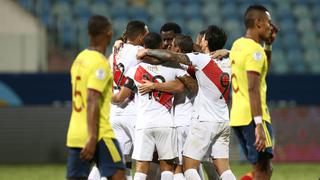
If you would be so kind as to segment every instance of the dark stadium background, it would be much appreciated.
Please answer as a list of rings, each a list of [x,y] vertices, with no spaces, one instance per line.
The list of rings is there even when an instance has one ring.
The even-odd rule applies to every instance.
[[[110,18],[112,22],[114,31],[114,39],[122,33],[127,22],[131,19],[137,19],[145,21],[151,31],[158,32],[162,24],[168,21],[177,22],[182,28],[184,33],[190,35],[195,38],[196,34],[211,24],[219,25],[225,29],[229,37],[226,48],[230,49],[233,41],[242,35],[244,28],[242,22],[242,14],[250,3],[259,3],[264,5],[270,10],[274,23],[281,29],[273,46],[273,59],[268,79],[268,101],[276,136],[275,143],[275,162],[320,162],[320,94],[320,18],[320,0],[314,0],[177,0],[51,0],[2,0],[0,4],[1,23],[0,32],[0,164],[24,163],[50,163],[65,162],[66,156],[65,141],[66,131],[70,114],[70,84],[69,69],[77,52],[85,48],[88,42],[86,34],[86,23],[91,14],[101,14]],[[233,136],[231,146],[231,161],[245,161],[237,142]]]

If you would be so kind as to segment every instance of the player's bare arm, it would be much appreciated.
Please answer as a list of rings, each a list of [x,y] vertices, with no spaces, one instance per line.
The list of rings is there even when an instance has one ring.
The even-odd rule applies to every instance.
[[[88,89],[87,109],[87,118],[88,134],[88,138],[87,142],[85,146],[81,151],[80,156],[81,159],[88,160],[88,161],[92,159],[94,155],[95,150],[97,141],[97,124],[99,116],[100,109],[99,105],[99,101],[101,97],[101,93],[91,89]]]
[[[168,50],[156,49],[142,49],[144,50],[139,50],[137,54],[137,59],[143,59],[143,57],[147,56],[151,56],[156,58],[161,61],[165,62],[168,61],[172,61],[183,64],[190,65],[191,65],[191,63],[189,59],[185,54],[173,52]]]
[[[257,74],[259,73],[249,71],[248,73],[247,71],[248,83],[248,87],[250,103],[251,111],[253,117],[261,117],[262,115],[261,101],[260,92],[260,74]],[[257,124],[256,125],[255,134],[256,138],[255,145],[258,152],[264,151],[266,147],[265,143],[266,139],[262,124],[262,122]]]
[[[224,58],[229,57],[229,50],[227,49],[221,49],[214,51],[210,53],[210,56],[214,59],[220,59]]]
[[[148,63],[154,65],[158,65],[164,63],[158,59],[154,57],[148,56],[144,56],[142,60],[143,62]]]
[[[184,89],[184,84],[178,79],[177,79],[173,81],[170,81],[162,83],[154,83],[150,81],[146,80],[142,80],[143,82],[144,83],[139,86],[138,87],[138,92],[143,95],[150,92],[154,90],[156,90],[160,91],[174,94],[178,93],[182,93]]]
[[[183,75],[185,76],[179,77],[178,78],[184,85],[189,92],[190,94],[195,95],[198,91],[198,87],[197,80],[187,75]]]
[[[128,98],[131,96],[132,92],[133,91],[129,88],[124,86],[122,86],[120,91],[117,93],[113,95],[112,96],[112,100],[111,100],[113,104],[119,104],[123,102]]]

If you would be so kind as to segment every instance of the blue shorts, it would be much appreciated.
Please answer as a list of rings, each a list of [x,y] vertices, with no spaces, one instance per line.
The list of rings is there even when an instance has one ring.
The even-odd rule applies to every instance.
[[[259,152],[256,150],[255,143],[255,128],[256,126],[253,120],[249,125],[243,126],[237,126],[233,127],[233,129],[235,133],[238,138],[241,145],[244,153],[248,161],[253,164],[258,162],[259,158],[266,157],[271,159],[273,156],[273,148],[272,150],[273,142],[272,143],[273,136],[271,124],[265,121],[263,121],[263,126],[266,138],[266,148],[264,152]]]
[[[80,159],[80,153],[83,148],[68,148],[67,171],[67,179],[78,178],[88,178],[92,164],[95,162],[99,170],[102,177],[109,177],[113,175],[117,170],[121,169],[125,169],[125,166],[123,162],[122,155],[117,139],[105,139],[101,140],[97,143],[96,151],[94,157],[92,161],[86,161]]]

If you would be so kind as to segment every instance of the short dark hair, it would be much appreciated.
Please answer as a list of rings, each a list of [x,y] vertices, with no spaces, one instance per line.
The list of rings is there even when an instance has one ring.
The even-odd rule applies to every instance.
[[[88,22],[87,28],[88,30],[89,35],[93,37],[97,36],[102,34],[106,29],[109,30],[111,29],[111,24],[107,17],[99,15],[93,15],[95,16],[91,16]]]
[[[126,29],[125,33],[127,38],[132,40],[136,38],[138,36],[144,33],[145,33],[145,28],[146,24],[144,22],[137,20],[132,20],[130,21],[129,21],[126,27]]]
[[[182,53],[188,53],[192,52],[193,48],[193,41],[191,37],[186,35],[177,35],[174,39],[174,41],[175,45],[179,47]]]
[[[201,37],[202,36],[206,33],[206,30],[203,30],[198,33]]]
[[[227,36],[223,29],[215,25],[210,25],[207,29],[205,35],[205,40],[209,41],[208,42],[208,45],[210,52],[223,48],[227,40]]]
[[[252,5],[248,7],[244,15],[244,23],[246,28],[250,28],[254,26],[255,19],[259,17],[260,17],[261,13],[261,12],[265,12],[268,11],[267,8],[261,5]]]
[[[172,31],[176,34],[181,34],[181,28],[177,23],[171,22],[167,22],[169,23],[166,23],[161,27],[160,32],[160,34],[163,30],[163,32]]]
[[[144,41],[144,46],[145,48],[154,49],[159,49],[161,45],[162,41],[162,38],[160,34],[154,32],[150,32],[152,33],[149,33],[145,36]]]

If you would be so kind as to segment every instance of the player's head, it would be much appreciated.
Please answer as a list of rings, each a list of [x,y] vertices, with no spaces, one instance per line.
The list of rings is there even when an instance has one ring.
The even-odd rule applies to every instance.
[[[161,35],[164,43],[164,49],[169,49],[171,45],[172,41],[177,34],[181,34],[181,27],[177,24],[173,22],[169,22],[167,23],[166,23],[161,27],[160,32]]]
[[[112,36],[112,27],[110,21],[105,17],[100,15],[97,15],[90,17],[87,27],[89,36],[90,38],[90,42],[91,44],[100,45],[105,47],[108,46],[111,40]]]
[[[198,45],[200,45],[203,37],[206,31],[207,30],[203,30],[201,31],[197,34],[196,43]]]
[[[163,44],[163,42],[160,34],[154,32],[150,32],[152,33],[149,33],[145,36],[144,41],[144,46],[145,48],[154,49],[161,49]]]
[[[227,40],[227,36],[223,29],[215,25],[210,25],[205,32],[201,42],[201,46],[204,52],[208,51],[212,52],[216,50],[221,49],[223,48]]]
[[[261,5],[252,5],[247,8],[247,9],[244,16],[244,23],[247,30],[255,31],[259,36],[259,38],[260,38],[265,41],[266,40],[269,38],[273,27],[272,28],[270,13],[269,15],[268,9]]]
[[[186,35],[180,35],[180,34],[176,36],[172,42],[171,50],[175,52],[184,53],[188,53],[192,52],[193,48],[193,41],[191,37]]]
[[[137,45],[143,45],[143,41],[145,36],[149,33],[149,31],[145,23],[141,21],[135,20],[133,20],[128,22],[125,33],[127,40],[127,42],[130,42]]]

